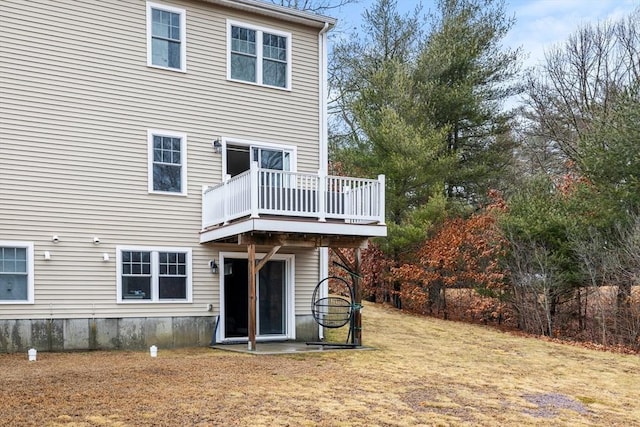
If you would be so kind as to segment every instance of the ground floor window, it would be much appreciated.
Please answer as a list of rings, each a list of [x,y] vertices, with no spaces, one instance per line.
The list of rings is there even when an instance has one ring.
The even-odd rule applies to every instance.
[[[33,243],[23,242],[0,241],[0,303],[33,303],[34,297],[34,292],[33,288],[34,278],[33,260],[34,256]]]
[[[181,302],[191,302],[191,249],[165,248],[119,247],[117,251],[118,277],[118,301],[123,302],[143,302],[147,301],[164,302],[176,301]]]

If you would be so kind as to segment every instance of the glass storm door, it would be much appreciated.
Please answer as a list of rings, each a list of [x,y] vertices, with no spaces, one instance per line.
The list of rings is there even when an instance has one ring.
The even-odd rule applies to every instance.
[[[284,335],[286,332],[286,285],[285,281],[286,273],[286,265],[285,261],[270,261],[258,272],[258,285],[257,294],[258,305],[257,309],[258,327],[258,335]]]

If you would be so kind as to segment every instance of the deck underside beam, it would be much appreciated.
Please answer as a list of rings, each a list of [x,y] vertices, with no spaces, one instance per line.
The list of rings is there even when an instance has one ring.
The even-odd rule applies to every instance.
[[[257,322],[256,317],[257,274],[276,253],[282,248],[308,248],[329,247],[335,252],[347,268],[354,273],[353,279],[355,304],[358,308],[361,301],[361,293],[359,281],[360,273],[360,250],[367,247],[369,238],[364,236],[309,235],[304,234],[268,232],[246,232],[220,242],[208,242],[213,246],[229,248],[238,248],[238,246],[246,246],[248,257],[249,269],[248,274],[249,294],[248,321],[248,350],[252,351],[256,349]],[[361,346],[361,323],[360,310],[356,309],[354,313],[354,327],[353,344]],[[258,246],[270,248],[266,256],[260,260],[256,260],[256,250]],[[350,261],[348,257],[343,253],[341,249],[355,249],[354,263]]]

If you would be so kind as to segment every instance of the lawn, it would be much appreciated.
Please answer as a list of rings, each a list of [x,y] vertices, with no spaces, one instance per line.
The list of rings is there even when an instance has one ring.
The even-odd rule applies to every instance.
[[[640,356],[609,353],[518,336],[483,327],[414,316],[369,303],[364,309],[363,343],[376,349],[367,351],[342,351],[271,356],[242,354],[204,348],[172,350],[160,349],[157,358],[151,358],[148,352],[39,353],[37,362],[29,362],[26,354],[0,354],[0,373],[1,425],[72,426],[170,426],[197,425],[290,426],[525,425],[640,425]]]

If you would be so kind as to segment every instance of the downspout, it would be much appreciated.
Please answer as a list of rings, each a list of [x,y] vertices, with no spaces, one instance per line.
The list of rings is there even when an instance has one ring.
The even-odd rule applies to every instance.
[[[326,176],[328,173],[328,87],[328,62],[327,33],[330,28],[329,22],[325,22],[324,26],[318,35],[319,57],[319,162],[319,169],[322,176]],[[327,246],[319,248],[319,277],[321,280],[329,276],[329,255]],[[328,297],[328,281],[325,281],[323,287],[320,291],[321,297]],[[319,339],[324,340],[324,328],[319,325]]]
[[[319,40],[319,107],[320,157],[320,169],[325,176],[328,171],[328,86],[328,60],[327,33],[330,28],[330,24],[326,21],[318,36]]]

